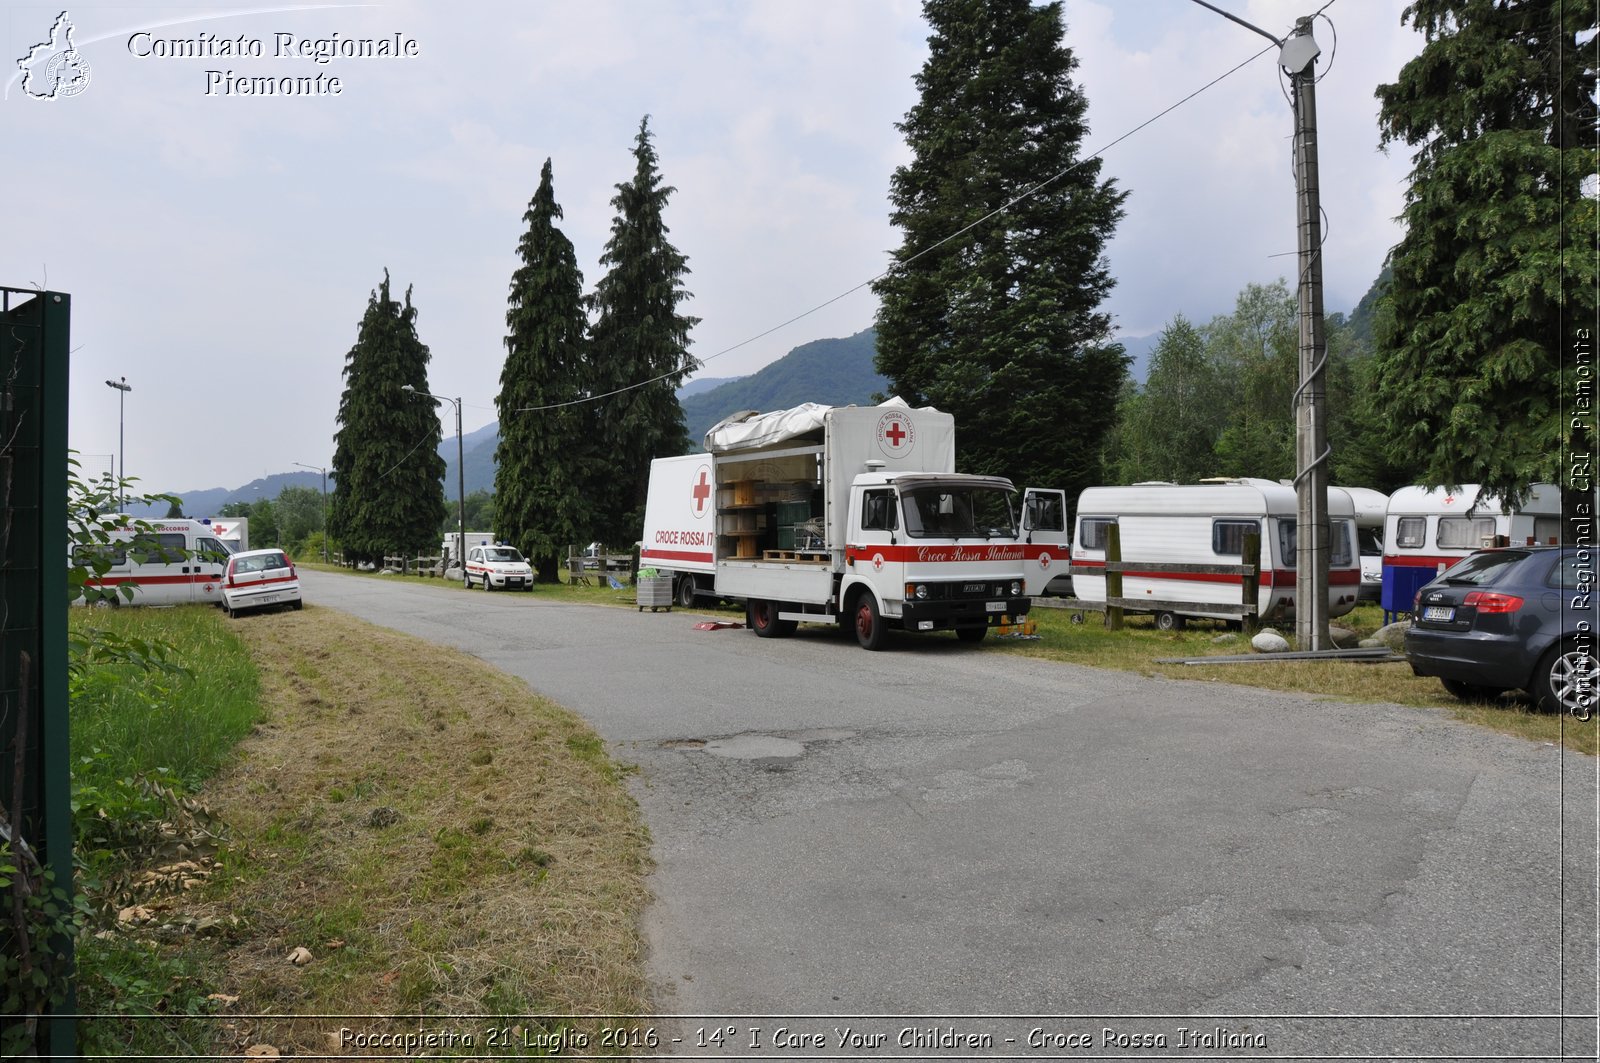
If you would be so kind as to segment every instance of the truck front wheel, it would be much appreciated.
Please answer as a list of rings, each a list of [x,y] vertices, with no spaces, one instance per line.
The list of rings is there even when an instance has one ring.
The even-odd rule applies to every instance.
[[[870,591],[862,591],[856,599],[852,614],[857,641],[862,648],[871,651],[877,651],[883,647],[885,626],[874,596]]]

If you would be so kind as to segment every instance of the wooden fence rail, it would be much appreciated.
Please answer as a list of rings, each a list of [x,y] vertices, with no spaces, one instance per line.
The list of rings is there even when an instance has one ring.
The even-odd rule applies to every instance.
[[[1076,597],[1066,604],[1066,608],[1082,611],[1106,611],[1106,628],[1114,631],[1122,628],[1125,610],[1131,609],[1143,612],[1181,612],[1198,608],[1211,613],[1223,613],[1253,620],[1259,610],[1259,583],[1261,567],[1260,562],[1229,565],[1167,562],[1124,561],[1121,557],[1120,530],[1116,524],[1107,526],[1106,561],[1099,565],[1072,564],[1070,570],[1073,575],[1105,575],[1105,602],[1086,602]],[[1241,575],[1241,603],[1179,601],[1124,597],[1122,575],[1153,572],[1192,575]],[[1258,534],[1248,534],[1242,540],[1242,557],[1260,557],[1260,538]]]

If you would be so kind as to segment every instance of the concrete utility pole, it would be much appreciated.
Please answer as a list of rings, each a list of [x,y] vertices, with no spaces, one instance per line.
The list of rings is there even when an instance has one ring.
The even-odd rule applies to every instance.
[[[1328,510],[1330,448],[1327,438],[1328,413],[1325,382],[1326,348],[1324,321],[1322,243],[1314,62],[1320,51],[1312,37],[1312,17],[1297,19],[1294,35],[1285,43],[1280,60],[1291,75],[1296,122],[1295,165],[1297,188],[1299,285],[1298,289],[1300,385],[1296,393],[1297,472],[1295,480],[1297,499],[1296,631],[1299,648],[1316,650],[1333,648],[1329,632],[1328,597],[1331,533]],[[1290,69],[1290,49],[1296,46],[1305,63],[1298,69]]]
[[[1203,0],[1192,1],[1269,39],[1280,47],[1279,66],[1290,76],[1295,119],[1294,164],[1297,193],[1299,360],[1300,383],[1295,394],[1297,470],[1295,480],[1297,502],[1296,581],[1296,635],[1299,650],[1329,650],[1328,581],[1331,535],[1328,513],[1328,459],[1332,453],[1327,440],[1328,411],[1325,382],[1326,348],[1324,320],[1314,62],[1321,52],[1312,35],[1313,16],[1298,19],[1293,33],[1284,40]]]

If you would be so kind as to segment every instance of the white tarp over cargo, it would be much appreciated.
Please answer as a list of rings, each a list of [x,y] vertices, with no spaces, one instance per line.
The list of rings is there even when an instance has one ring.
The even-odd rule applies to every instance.
[[[756,411],[742,411],[723,420],[707,431],[704,440],[705,449],[712,454],[764,448],[784,441],[818,436],[823,429],[825,416],[833,407],[812,403],[806,403],[793,408],[763,414]],[[892,397],[876,408],[910,408],[906,402],[898,397]]]

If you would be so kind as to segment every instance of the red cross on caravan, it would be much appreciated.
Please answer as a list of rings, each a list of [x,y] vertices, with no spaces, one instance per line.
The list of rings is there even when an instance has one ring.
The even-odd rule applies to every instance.
[[[907,434],[898,421],[893,421],[884,434],[889,438],[892,446],[898,448]]]
[[[1447,495],[1442,502],[1446,505],[1453,505],[1455,501],[1455,497],[1452,495]]]
[[[699,474],[699,478],[692,488],[694,503],[694,514],[699,517],[705,509],[707,500],[711,492],[707,471],[703,467]]]

